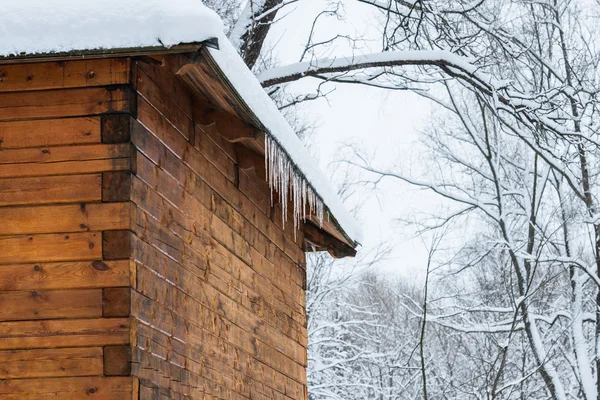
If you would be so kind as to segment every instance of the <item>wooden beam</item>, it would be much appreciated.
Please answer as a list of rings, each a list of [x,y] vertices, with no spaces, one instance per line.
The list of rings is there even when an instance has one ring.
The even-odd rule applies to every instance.
[[[129,201],[131,189],[131,171],[111,171],[102,173],[102,202],[124,202]]]
[[[126,345],[112,345],[103,347],[103,353],[104,375],[107,376],[129,376],[131,373],[131,347]]]
[[[126,317],[130,316],[131,304],[131,289],[128,287],[113,287],[111,288],[104,288],[102,296],[103,310],[103,317]]]
[[[238,168],[245,170],[253,169],[258,177],[266,181],[266,177],[265,162],[264,155],[258,153],[254,150],[249,148],[239,143],[235,145],[235,148]]]
[[[128,114],[106,114],[101,116],[101,132],[102,142],[106,144],[122,143],[130,141],[130,122],[131,116]]]
[[[102,255],[104,260],[109,260],[126,259],[130,257],[131,253],[131,232],[127,230],[114,230],[112,231],[104,231],[102,234]]]
[[[321,229],[311,223],[307,222],[304,226],[305,251],[309,252],[312,251],[328,251],[334,258],[354,257],[356,254],[356,249],[348,245]]]
[[[4,400],[35,400],[51,398],[65,400],[71,400],[93,398],[108,400],[123,400],[131,398],[132,388],[132,381],[130,377],[112,377],[91,376],[87,377],[45,378],[6,380],[0,381],[0,397]]]
[[[201,100],[196,100],[194,110],[194,118],[197,124],[206,129],[211,129],[210,125],[215,125],[212,129],[216,129],[225,139],[231,142],[238,142],[251,139],[257,139],[260,135],[260,131],[244,122],[237,116],[218,109],[209,103]]]

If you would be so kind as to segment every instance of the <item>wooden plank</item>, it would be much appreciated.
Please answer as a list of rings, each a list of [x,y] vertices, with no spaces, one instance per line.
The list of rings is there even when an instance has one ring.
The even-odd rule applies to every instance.
[[[121,202],[130,200],[131,186],[131,173],[128,171],[118,171],[116,172],[106,172],[102,174],[102,201],[107,202]]]
[[[86,202],[101,201],[101,174],[54,176],[42,177],[12,178],[0,179],[0,206],[15,205],[36,204]]]
[[[0,323],[0,350],[6,350],[38,348],[83,347],[111,345],[124,345],[129,343],[129,327],[130,323],[128,318],[97,318],[95,319],[55,320],[27,321],[13,321]]]
[[[104,231],[102,234],[102,251],[103,259],[108,260],[125,259],[131,257],[131,232],[127,230],[120,230],[116,231]]]
[[[121,158],[100,160],[80,161],[70,161],[51,163],[47,164],[43,163],[13,164],[0,164],[0,178],[33,177],[59,175],[76,175],[98,173],[113,171],[127,171],[131,169],[131,160],[128,156],[127,158]]]
[[[85,117],[83,118],[69,118],[25,121],[0,122],[0,149],[8,149],[34,147],[48,146],[71,145],[93,143],[100,143],[100,117]]]
[[[0,291],[39,290],[72,289],[97,288],[124,286],[129,284],[130,269],[129,260],[103,261],[90,261],[7,265],[0,266]]]
[[[99,144],[77,145],[50,147],[31,148],[19,149],[10,149],[0,151],[0,164],[37,163],[53,163],[63,161],[78,161],[121,158],[125,158],[130,156],[130,147],[128,143],[122,144]]]
[[[103,303],[103,317],[126,317],[130,315],[131,309],[131,289],[128,287],[109,287],[103,289],[102,299]]]
[[[236,153],[235,149],[236,143],[230,142],[223,137],[219,132],[214,122],[207,125],[203,125],[194,119],[195,123],[196,134],[203,133],[219,147],[222,151],[228,155],[228,157],[234,161],[236,160]],[[201,110],[201,107],[196,107],[195,110]]]
[[[146,128],[152,132],[162,141],[168,145],[172,152],[174,152],[179,158],[183,158],[184,155],[189,144],[186,140],[174,126],[170,124],[168,120],[154,108],[152,106],[149,102],[142,97],[138,95],[138,119]],[[136,128],[135,123],[133,128]]]
[[[51,234],[32,235],[11,237],[0,237],[0,264],[6,264],[36,262],[72,261],[81,260],[98,260],[102,258],[101,234],[94,232],[85,232],[85,233]]]
[[[51,62],[8,65],[0,65],[0,92],[36,90],[83,87],[113,85],[118,84],[125,84],[129,82],[129,60],[125,58],[113,58],[109,59],[81,60],[61,62]]]
[[[95,400],[122,400],[130,398],[132,390],[131,385],[132,377],[69,377],[67,378],[52,378],[30,379],[6,380],[0,381],[0,397],[5,400],[37,400],[51,398],[63,400],[79,400],[91,397]]]
[[[270,189],[267,182],[259,180],[254,169],[250,169],[244,170],[240,169],[238,177],[238,188],[251,202],[267,216],[271,216],[271,206]],[[270,237],[271,241],[275,238]]]
[[[204,130],[196,126],[195,129],[195,146],[204,157],[210,162],[224,175],[231,181],[234,182],[236,178],[236,168],[232,159],[206,134]],[[259,156],[259,157],[264,169],[264,157]]]
[[[60,233],[94,231],[128,229],[130,224],[130,203],[126,202],[118,203],[101,203],[57,205],[0,207],[0,220],[2,224],[0,228],[0,235],[12,235],[46,233]]]
[[[193,118],[192,104],[194,100],[193,95],[186,85],[175,75],[171,73],[169,67],[161,64],[153,64],[141,62],[136,62],[137,67],[163,92],[165,96],[177,105],[190,119]],[[170,57],[165,57],[162,63],[172,63],[173,59]],[[138,77],[139,80],[139,72]]]
[[[179,106],[171,100],[165,94],[142,70],[138,69],[137,74],[137,89],[138,93],[163,115],[188,141],[193,135],[193,122]],[[191,115],[191,106],[189,112]]]
[[[101,116],[101,134],[103,143],[123,143],[129,141],[130,133],[130,124],[131,116],[128,114],[109,114]]]
[[[133,379],[133,385],[131,395],[131,400],[138,400],[141,398],[140,395],[140,383],[139,378],[134,376]]]
[[[128,87],[115,87],[107,88],[101,87],[99,88],[71,89],[29,92],[16,92],[0,93],[0,121],[7,121],[27,119],[51,118],[73,116],[83,116],[96,115],[109,112],[125,112],[129,110],[130,91]]]
[[[112,345],[103,347],[104,353],[103,359],[104,361],[104,376],[127,376],[131,374],[131,363],[132,355],[130,346],[122,345]]]
[[[0,321],[17,321],[62,318],[96,318],[102,316],[102,291],[99,289],[82,289],[80,290],[61,290],[43,291],[39,290],[19,292],[6,292],[0,293],[0,303],[2,306],[0,309]]]
[[[46,377],[79,376],[102,375],[102,347],[93,347],[91,348],[73,348],[51,349],[20,350],[0,351],[0,379]]]

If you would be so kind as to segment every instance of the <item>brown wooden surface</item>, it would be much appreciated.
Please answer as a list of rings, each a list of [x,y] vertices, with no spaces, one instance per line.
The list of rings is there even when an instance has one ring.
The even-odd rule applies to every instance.
[[[0,165],[0,178],[33,177],[56,175],[75,174],[75,175],[99,173],[111,171],[121,171],[130,170],[130,157],[124,158],[78,161],[70,161],[51,163],[46,164],[40,163],[18,164],[4,164]]]
[[[103,371],[105,376],[127,376],[131,374],[131,347],[122,345],[110,345],[103,348],[103,358],[104,364]]]
[[[0,93],[0,121],[81,116],[97,115],[109,112],[125,112],[129,110],[130,93],[126,87],[117,87],[101,88],[69,89],[45,91]]]
[[[253,134],[250,128],[222,113],[220,125],[204,125],[212,109],[205,113],[199,108],[203,101],[190,103],[177,80],[167,74],[172,60],[166,59],[159,65],[145,63],[138,73],[138,122],[132,124],[131,139],[135,149],[132,161],[133,175],[131,197],[137,208],[133,221],[132,256],[135,260],[132,311],[133,374],[141,380],[140,396],[177,396],[230,398],[301,399],[305,397],[306,342],[304,280],[302,241],[287,224],[285,231],[272,218],[268,186],[252,171],[262,158],[243,148],[238,152],[230,141]],[[185,133],[190,122],[195,124],[192,137]],[[175,93],[184,93],[175,99],[169,98]],[[196,386],[202,387],[201,394],[194,391]]]
[[[130,326],[128,318],[95,318],[91,319],[63,319],[31,321],[0,322],[0,350],[39,348],[82,347],[88,347],[100,344],[109,345],[124,345],[129,343]]]
[[[91,174],[87,175],[76,175],[18,178],[6,178],[0,179],[0,206],[31,204],[66,203],[75,202],[89,202],[101,200],[101,174]]]
[[[102,203],[32,206],[0,207],[0,219],[2,223],[1,234],[10,235],[61,232],[77,232],[111,230],[128,229],[130,221],[130,205],[127,201],[118,203]]]
[[[130,398],[133,392],[133,378],[104,378],[106,365],[120,365],[108,349],[129,349],[131,337],[129,287],[132,283],[130,254],[118,242],[107,240],[105,252],[112,255],[111,260],[103,258],[103,236],[110,237],[129,230],[132,224],[132,204],[129,200],[131,157],[129,130],[131,116],[130,59],[125,58],[27,64],[0,65],[0,399],[82,398],[117,399]]]
[[[103,317],[126,317],[130,315],[131,305],[131,289],[128,287],[108,287],[103,289],[102,299],[103,303]]]
[[[102,291],[99,289],[79,289],[75,290],[50,290],[52,291],[39,290],[12,292],[4,292],[0,293],[0,301],[4,305],[0,310],[0,321],[34,320],[43,319],[68,318],[93,318],[102,316]]]
[[[47,146],[34,148],[12,149],[4,150],[0,152],[0,164],[23,164],[24,168],[29,163],[54,163],[62,161],[81,161],[129,157],[130,153],[129,143],[123,144],[110,144],[106,145],[102,144],[77,145],[61,146]]]
[[[0,291],[43,290],[112,287],[129,285],[130,271],[129,260],[104,261],[96,260],[94,261],[64,262],[54,263],[43,262],[32,264],[0,265]]]
[[[105,260],[114,260],[126,258],[129,258],[131,254],[131,238],[130,240],[131,233],[126,230],[118,230],[116,231],[104,231],[102,235],[102,255]]]
[[[102,174],[102,202],[122,202],[130,200],[131,182],[131,173],[128,171],[113,171],[111,172],[106,172]]]
[[[7,65],[0,65],[0,92],[53,89],[124,84],[129,81],[129,60],[125,58],[114,58],[110,59],[85,60],[66,62],[53,62]]]
[[[0,236],[0,264],[39,262],[67,261],[76,260],[87,260],[101,259],[102,255],[102,250],[101,235],[96,232],[87,232],[83,233],[49,234],[18,236]]]
[[[46,377],[79,376],[102,375],[102,348],[97,348],[74,348],[19,350],[12,350],[0,351],[0,379]]]
[[[96,400],[123,400],[128,399],[132,392],[132,377],[99,377],[79,377],[55,378],[4,380],[0,381],[0,398],[10,400],[36,400],[50,398],[54,398],[62,400],[79,400],[89,398]]]
[[[206,97],[200,98],[183,82],[199,75],[173,74],[189,61],[185,56],[154,57],[130,62],[126,59],[66,62],[53,69],[49,63],[10,68],[10,78],[0,90],[0,305],[0,364],[12,365],[0,373],[0,398],[155,398],[302,399],[306,397],[306,330],[303,234],[280,222],[281,206],[270,207],[270,191],[264,181],[260,133],[233,116],[230,96],[207,65],[193,66],[202,74],[197,81]],[[131,373],[133,377],[106,377]]]
[[[101,134],[103,143],[120,143],[129,142],[130,128],[130,123],[131,117],[127,114],[108,114],[101,117]]]
[[[9,122],[0,122],[0,149],[6,149],[36,147],[100,143],[100,117],[83,117],[81,118],[69,118],[19,121]]]

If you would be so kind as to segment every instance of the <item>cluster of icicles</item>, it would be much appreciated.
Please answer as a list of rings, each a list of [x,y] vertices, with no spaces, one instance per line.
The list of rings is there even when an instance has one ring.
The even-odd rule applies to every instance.
[[[267,174],[267,178],[271,191],[271,205],[273,205],[273,191],[276,190],[282,205],[282,217],[284,225],[287,218],[288,194],[291,198],[293,203],[294,227],[296,232],[301,220],[306,220],[307,212],[316,214],[318,221],[322,226],[324,211],[324,205],[321,199],[303,176],[299,173],[287,154],[286,154],[278,143],[267,135],[265,135],[265,166]]]

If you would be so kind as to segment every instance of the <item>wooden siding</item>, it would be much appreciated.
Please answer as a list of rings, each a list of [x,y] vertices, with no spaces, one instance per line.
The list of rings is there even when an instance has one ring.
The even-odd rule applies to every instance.
[[[131,227],[131,202],[103,202],[103,185],[107,173],[130,170],[130,143],[103,143],[101,115],[129,112],[132,93],[130,82],[130,61],[126,59],[99,60],[21,64],[0,67],[0,214],[0,372],[0,399],[40,399],[45,398],[78,399],[91,397],[108,400],[120,400],[133,396],[133,378],[107,376],[105,364],[114,360],[105,356],[107,346],[130,345],[130,317],[106,316],[105,291],[111,288],[130,287],[131,263],[129,257],[119,260],[103,260],[103,232],[127,229]]]
[[[176,61],[177,55],[165,58],[162,66],[136,63],[137,119],[132,125],[131,139],[134,150],[131,198],[136,205],[132,250],[135,263],[135,280],[132,297],[133,337],[133,373],[140,381],[139,399],[160,398],[279,399],[306,399],[306,350],[307,342],[304,283],[305,275],[301,232],[294,233],[289,223],[284,230],[270,206],[270,191],[264,181],[237,167],[235,144],[227,141],[214,125],[193,119],[203,101],[196,102],[184,84],[170,73],[169,64]]]
[[[197,99],[171,70],[182,56],[165,56],[160,65],[125,58],[0,65],[0,144],[0,305],[0,399],[65,398],[130,399],[306,399],[306,351],[307,345],[303,232],[281,222],[281,205],[271,206],[270,191],[261,175],[237,159],[244,151],[226,128],[239,129],[244,124],[232,115],[216,124],[207,119],[209,99]]]

